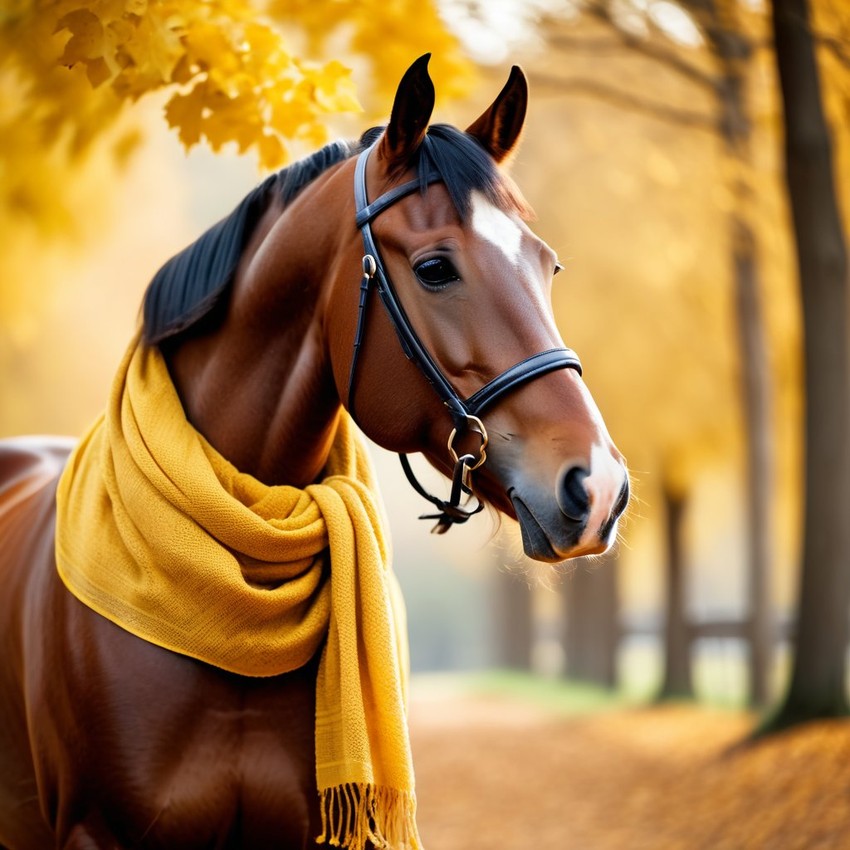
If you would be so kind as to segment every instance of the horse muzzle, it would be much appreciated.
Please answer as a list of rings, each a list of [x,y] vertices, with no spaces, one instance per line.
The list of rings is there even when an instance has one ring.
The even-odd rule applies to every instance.
[[[607,550],[616,538],[618,523],[628,504],[630,491],[627,473],[623,464],[618,462],[596,472],[580,464],[564,464],[556,476],[553,492],[542,488],[538,482],[516,481],[507,491],[520,527],[524,552],[529,558],[543,562],[554,563],[575,557],[601,553]]]

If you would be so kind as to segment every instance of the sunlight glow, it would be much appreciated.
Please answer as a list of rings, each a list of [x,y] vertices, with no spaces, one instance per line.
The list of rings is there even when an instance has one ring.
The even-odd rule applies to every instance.
[[[668,0],[660,0],[648,6],[648,14],[654,24],[670,38],[680,44],[691,47],[697,47],[703,43],[702,36],[690,16],[679,6]]]
[[[445,23],[460,40],[473,60],[486,65],[504,62],[516,50],[544,47],[546,38],[544,20],[547,16],[563,21],[577,18],[582,12],[582,0],[490,0],[486,3],[473,0],[439,0],[440,13]],[[704,42],[691,16],[679,5],[671,0],[610,0],[608,11],[617,26],[638,39],[649,38],[653,26],[675,43],[694,48]],[[764,0],[744,0],[752,5]]]
[[[639,38],[646,38],[649,33],[646,17],[646,0],[612,0],[609,8],[609,12],[614,22],[624,31]]]
[[[490,0],[486,3],[466,0],[440,0],[439,5],[441,15],[445,23],[460,40],[470,55],[475,61],[488,65],[503,62],[516,50],[523,47],[541,47],[543,36],[538,27],[541,18],[547,14],[556,15],[563,20],[575,17],[578,13],[578,3],[564,0]]]

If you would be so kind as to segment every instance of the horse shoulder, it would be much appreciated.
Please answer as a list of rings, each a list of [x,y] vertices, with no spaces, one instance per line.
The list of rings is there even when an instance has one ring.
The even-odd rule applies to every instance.
[[[66,590],[56,572],[53,550],[56,481],[70,447],[0,442],[0,582],[0,637],[6,650],[0,664],[0,845],[15,850],[41,850],[49,846],[76,848],[123,847],[308,847],[318,833],[318,809],[314,773],[315,662],[296,672],[269,679],[246,679],[146,643],[82,604]]]

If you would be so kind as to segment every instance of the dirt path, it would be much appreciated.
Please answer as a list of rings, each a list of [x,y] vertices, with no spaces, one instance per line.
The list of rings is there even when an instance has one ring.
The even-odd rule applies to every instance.
[[[413,700],[411,729],[417,777],[421,833],[427,850],[819,850],[850,850],[850,722],[832,722],[798,730],[749,749],[729,751],[752,725],[748,716],[683,707],[641,709],[570,718],[558,717],[528,705],[506,699],[457,696]]]

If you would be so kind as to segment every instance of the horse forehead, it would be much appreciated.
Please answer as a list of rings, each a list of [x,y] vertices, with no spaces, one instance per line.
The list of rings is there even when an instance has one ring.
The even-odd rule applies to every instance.
[[[471,196],[471,228],[475,234],[499,250],[512,265],[516,265],[520,257],[523,241],[523,230],[518,221],[499,208],[482,193],[478,191],[474,191]]]

